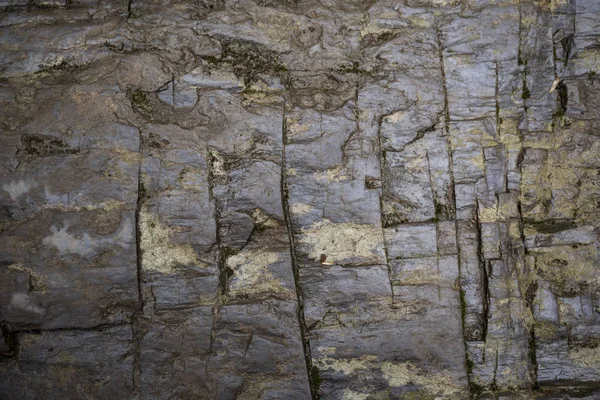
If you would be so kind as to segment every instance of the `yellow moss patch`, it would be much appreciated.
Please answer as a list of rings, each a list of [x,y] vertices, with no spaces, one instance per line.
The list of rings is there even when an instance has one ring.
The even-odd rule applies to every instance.
[[[548,341],[556,337],[557,329],[556,325],[548,322],[534,322],[535,331],[535,335],[537,340],[544,341]]]
[[[219,152],[213,149],[209,149],[209,154],[211,157],[211,164],[210,166],[212,175],[216,177],[226,177],[227,175],[224,158],[219,154]]]
[[[159,217],[141,209],[139,217],[141,236],[140,246],[142,251],[142,266],[145,270],[164,273],[174,272],[177,267],[183,265],[187,265],[206,266],[197,257],[197,256],[190,244],[180,245],[173,243],[171,238],[172,230],[171,228],[161,223]]]
[[[428,284],[435,285],[441,285],[441,277],[439,274],[426,270],[412,270],[408,271],[402,272],[397,282],[401,285],[424,285]]]
[[[362,393],[353,391],[349,389],[344,389],[342,396],[343,396],[343,400],[366,400],[369,398],[369,394]]]
[[[460,4],[463,0],[422,0],[419,2],[419,6],[429,7],[433,7],[436,6],[441,7],[452,6]]]
[[[233,271],[233,276],[230,285],[229,296],[233,297],[269,293],[281,293],[292,298],[293,293],[288,289],[284,287],[278,279],[273,276],[268,267],[280,261],[279,253],[257,250],[244,250],[235,255],[229,257],[226,262],[227,267]]]
[[[317,360],[313,360],[313,363],[321,370],[331,370],[344,373],[346,375],[350,375],[356,371],[370,368],[377,359],[377,355],[364,355],[358,358],[351,358],[347,359],[339,358],[324,357]]]
[[[586,69],[591,72],[600,72],[600,51],[596,48],[592,48],[590,49],[584,50],[578,54],[577,58],[575,59],[575,63],[583,69]]]
[[[118,155],[118,157],[114,157],[118,159],[118,160],[130,165],[135,165],[139,164],[140,156],[139,152],[135,152],[119,147],[114,148],[109,148],[110,150]]]
[[[593,348],[580,348],[576,350],[573,349],[569,351],[569,358],[574,361],[578,365],[590,368],[600,369],[600,346]]]
[[[248,91],[242,93],[243,98],[242,105],[245,106],[249,106],[253,104],[269,106],[267,105],[276,105],[282,103],[282,98],[279,94],[275,93],[260,91]]]
[[[574,249],[569,246],[556,246],[536,249],[536,265],[539,275],[561,286],[565,285],[568,286],[581,284],[587,286],[600,287],[600,274],[597,264],[598,255],[597,248],[592,245],[588,245]]]
[[[568,4],[569,2],[569,0],[550,0],[550,6],[553,11],[557,8]]]
[[[342,166],[337,166],[332,168],[331,168],[324,171],[318,172],[314,174],[316,180],[322,182],[338,182],[343,181],[349,179],[349,176],[344,174]]]
[[[402,111],[398,111],[385,117],[386,122],[394,124],[399,122],[403,120],[406,115],[406,112],[401,110]]]
[[[518,121],[513,119],[505,118],[500,126],[500,143],[504,144],[508,150],[519,150],[522,146],[518,128]]]
[[[48,287],[43,278],[38,274],[29,268],[25,267],[22,264],[18,263],[7,266],[9,270],[24,272],[31,276],[31,281],[34,291],[39,291],[45,293]]]
[[[384,362],[381,368],[381,370],[390,387],[401,387],[410,384],[418,384],[426,393],[444,398],[451,398],[461,393],[463,389],[455,383],[452,377],[440,373],[424,372],[409,362],[396,364],[388,362]]]
[[[479,222],[485,223],[489,223],[498,221],[498,218],[497,211],[496,207],[489,207],[485,208],[480,208],[478,214]]]
[[[323,220],[307,229],[303,229],[300,243],[308,247],[309,257],[316,261],[320,261],[321,255],[325,254],[329,260],[339,263],[345,260],[358,259],[360,263],[365,263],[369,262],[373,263],[384,264],[385,260],[383,249],[383,235],[381,227],[375,225],[346,223],[333,223],[329,220]]]
[[[269,229],[276,228],[280,226],[279,222],[265,214],[262,210],[257,208],[253,210],[252,215],[253,221],[255,226],[261,229]]]
[[[521,234],[519,222],[515,221],[511,221],[509,224],[509,235],[511,239],[517,240],[521,238]]]
[[[305,132],[307,132],[310,128],[310,126],[301,124],[295,119],[291,118],[287,118],[286,120],[287,128],[287,132],[289,136],[296,136],[300,135]]]
[[[306,204],[290,204],[289,208],[291,213],[294,214],[300,215],[305,214],[309,212],[313,209],[313,206]]]
[[[430,18],[423,17],[418,15],[411,15],[409,18],[410,22],[413,27],[422,28],[430,28],[432,24],[432,22]]]
[[[375,34],[375,35],[388,34],[393,32],[392,30],[378,26],[377,24],[370,23],[360,29],[360,33],[361,37],[364,37],[368,35]]]

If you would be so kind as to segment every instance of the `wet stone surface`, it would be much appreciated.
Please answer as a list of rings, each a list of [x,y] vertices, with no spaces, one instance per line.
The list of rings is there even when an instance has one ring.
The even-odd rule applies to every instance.
[[[600,399],[600,4],[595,0],[244,0],[0,1],[0,399],[330,399],[335,400]]]

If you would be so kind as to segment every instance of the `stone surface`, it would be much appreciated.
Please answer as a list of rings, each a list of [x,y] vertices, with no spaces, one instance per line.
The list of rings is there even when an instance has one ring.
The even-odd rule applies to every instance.
[[[405,399],[600,399],[600,91],[600,4],[595,0],[254,0],[117,0],[0,0],[0,399]]]

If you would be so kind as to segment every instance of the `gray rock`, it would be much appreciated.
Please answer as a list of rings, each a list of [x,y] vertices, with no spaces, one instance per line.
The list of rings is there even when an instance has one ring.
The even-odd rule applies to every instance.
[[[429,0],[311,1],[280,0],[0,1],[0,398],[271,399],[598,399],[600,326],[599,235],[600,174],[598,63],[600,8],[597,1]]]

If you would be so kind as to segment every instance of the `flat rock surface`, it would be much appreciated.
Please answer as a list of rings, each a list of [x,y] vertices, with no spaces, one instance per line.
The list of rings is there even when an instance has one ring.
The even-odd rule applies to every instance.
[[[443,400],[600,399],[600,4],[595,0],[116,0],[0,0],[0,399],[206,399]]]

